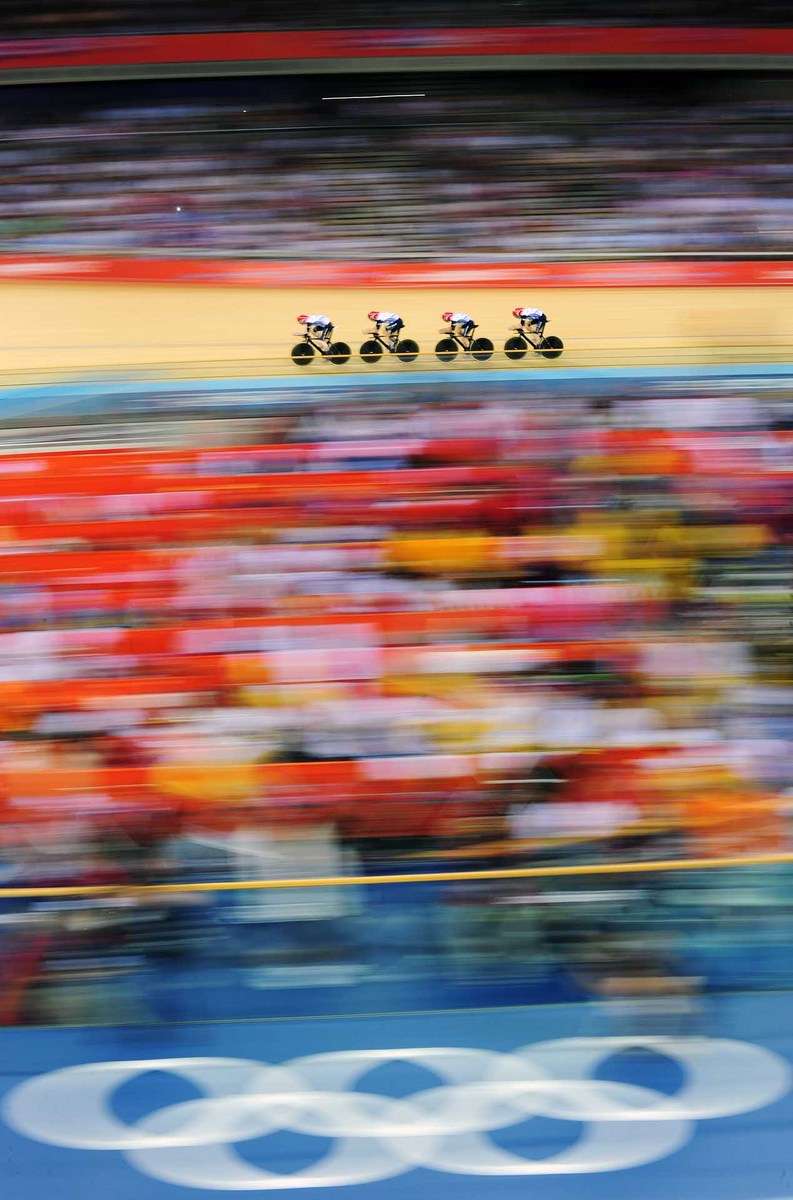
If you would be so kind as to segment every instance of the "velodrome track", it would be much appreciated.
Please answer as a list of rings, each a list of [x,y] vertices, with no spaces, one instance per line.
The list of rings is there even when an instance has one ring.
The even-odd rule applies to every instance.
[[[373,290],[350,288],[239,289],[230,287],[18,281],[0,285],[0,302],[4,316],[0,363],[0,387],[99,372],[150,373],[187,378],[293,377],[301,373],[323,379],[349,373],[375,377],[386,371],[411,372],[445,370],[431,352],[441,333],[440,311],[447,308],[471,312],[498,351],[487,365],[462,358],[450,368],[457,371],[508,370],[523,374],[542,369],[606,368],[651,365],[785,363],[793,361],[793,308],[788,287],[641,287],[528,289],[521,295],[516,288]],[[329,313],[335,319],[337,336],[352,345],[354,356],[345,368],[318,361],[302,371],[291,364],[288,353],[295,340],[295,315],[300,311]],[[566,354],[552,363],[532,354],[520,363],[508,363],[501,349],[512,326],[511,309],[519,302],[542,306],[552,319],[548,330],[565,340]],[[384,360],[376,365],[363,365],[356,353],[367,329],[366,312],[373,307],[401,312],[407,322],[406,334],[417,340],[423,352],[413,365]]]

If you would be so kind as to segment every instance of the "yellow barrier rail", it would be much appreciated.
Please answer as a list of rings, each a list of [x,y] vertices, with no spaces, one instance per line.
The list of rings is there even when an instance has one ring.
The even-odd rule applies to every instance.
[[[636,861],[558,866],[546,866],[465,871],[422,872],[381,875],[181,883],[171,884],[52,887],[0,887],[0,899],[108,896],[138,894],[178,894],[339,887],[496,880],[650,873],[772,865],[793,864],[793,852],[776,853],[745,856]]]

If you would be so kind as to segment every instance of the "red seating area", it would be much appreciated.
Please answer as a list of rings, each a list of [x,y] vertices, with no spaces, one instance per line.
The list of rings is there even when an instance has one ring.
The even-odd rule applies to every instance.
[[[8,456],[0,461],[0,814],[8,833],[74,817],[112,823],[148,811],[177,822],[226,827],[253,806],[266,823],[333,822],[351,838],[412,838],[415,850],[465,857],[490,838],[507,848],[525,844],[509,814],[531,794],[531,775],[544,763],[562,763],[563,786],[553,803],[626,806],[637,829],[676,829],[683,850],[712,853],[786,845],[782,803],[751,756],[739,763],[713,716],[713,703],[763,680],[753,644],[730,621],[736,598],[703,597],[696,576],[703,565],[731,562],[755,567],[783,539],[791,499],[790,434],[752,430],[719,433],[592,429],[546,436],[517,408],[512,431],[489,437],[397,438],[201,449],[65,451]],[[649,489],[662,491],[665,506],[643,513],[635,506],[615,510],[609,497]]]

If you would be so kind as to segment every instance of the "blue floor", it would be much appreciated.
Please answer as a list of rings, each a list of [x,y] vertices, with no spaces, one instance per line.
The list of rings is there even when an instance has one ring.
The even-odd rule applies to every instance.
[[[789,994],[717,998],[701,1018],[696,1039],[674,1038],[649,1045],[637,1034],[626,1048],[602,1045],[587,1072],[572,1069],[573,1038],[597,1038],[622,1031],[613,1021],[584,1004],[379,1017],[223,1023],[123,1030],[8,1030],[0,1032],[0,1154],[8,1197],[14,1200],[83,1200],[92,1196],[122,1200],[208,1200],[219,1192],[303,1190],[313,1195],[343,1194],[368,1200],[441,1199],[452,1186],[459,1200],[578,1199],[584,1187],[588,1200],[789,1200],[793,1195],[793,1042]],[[526,1108],[516,1114],[492,1082],[517,1063],[535,1082]],[[284,1064],[312,1094],[285,1101],[279,1090],[291,1086],[271,1075],[252,1085],[257,1063]],[[615,1107],[667,1105],[680,1092],[680,1101],[660,1119],[617,1120]],[[64,1075],[26,1089],[26,1080],[80,1063],[116,1065]],[[426,1122],[421,1135],[399,1138],[393,1130],[411,1119]],[[326,1154],[333,1155],[322,1181],[339,1186],[317,1186],[312,1167]],[[537,1084],[532,1073],[552,1062],[554,1084]],[[699,1098],[694,1098],[688,1064],[700,1063]],[[530,1047],[548,1039],[566,1039],[543,1053]],[[240,1104],[241,1078],[256,1099]],[[434,1126],[454,1124],[453,1135],[432,1134]],[[220,1100],[196,1105],[210,1087]],[[560,1156],[552,1174],[540,1161]],[[218,1064],[218,1058],[246,1060],[240,1064]],[[295,1058],[330,1056],[295,1065]],[[736,1039],[740,1047],[707,1039]]]
[[[354,374],[308,372],[299,375],[217,379],[168,379],[146,374],[143,370],[135,374],[94,373],[83,380],[0,388],[0,418],[50,413],[136,411],[142,404],[164,409],[178,400],[192,404],[220,403],[231,408],[266,408],[268,404],[290,398],[296,401],[314,391],[339,395],[364,389],[399,387],[425,387],[448,383],[493,385],[519,382],[529,386],[555,387],[587,381],[592,386],[605,386],[614,382],[642,382],[734,378],[749,382],[781,381],[793,375],[792,364],[771,363],[767,364],[731,364],[587,367],[471,368],[369,372]]]

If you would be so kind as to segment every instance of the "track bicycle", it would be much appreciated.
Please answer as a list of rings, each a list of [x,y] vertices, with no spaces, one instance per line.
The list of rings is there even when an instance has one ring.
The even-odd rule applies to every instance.
[[[492,355],[495,349],[491,340],[485,337],[475,337],[474,332],[479,326],[475,324],[470,335],[457,334],[451,324],[447,330],[440,331],[445,335],[437,344],[435,348],[436,355],[440,361],[445,363],[453,361],[461,349],[465,353],[470,353],[473,358],[479,361],[487,361]]]
[[[302,335],[296,334],[302,338],[291,350],[291,357],[294,365],[303,366],[309,365],[317,354],[326,358],[335,365],[345,365],[350,359],[352,352],[350,347],[347,343],[339,341],[328,344],[312,336],[307,329]]]
[[[383,336],[378,329],[367,331],[369,337],[361,346],[359,351],[362,361],[366,363],[377,363],[384,353],[395,355],[403,362],[411,362],[415,360],[420,352],[418,344],[410,338],[403,338],[393,344],[391,340]]]
[[[504,351],[507,358],[514,361],[522,359],[530,350],[548,359],[555,359],[562,355],[564,344],[561,339],[553,335],[546,337],[537,333],[531,333],[522,327],[513,327],[514,335],[505,342]]]

